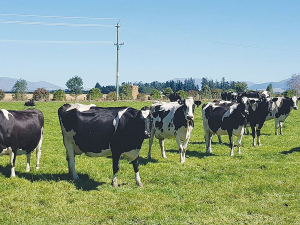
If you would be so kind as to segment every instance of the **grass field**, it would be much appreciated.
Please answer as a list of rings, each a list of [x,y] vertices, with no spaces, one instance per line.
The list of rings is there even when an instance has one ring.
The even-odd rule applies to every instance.
[[[35,171],[36,156],[32,154],[31,173],[25,173],[26,155],[18,156],[16,164],[16,178],[10,178],[9,156],[0,157],[0,224],[163,224],[226,224],[230,223],[243,224],[300,224],[300,144],[299,139],[300,111],[292,111],[284,124],[283,131],[284,135],[274,136],[274,121],[268,121],[262,129],[261,141],[263,145],[256,148],[252,146],[252,136],[244,135],[242,143],[242,154],[238,155],[235,147],[235,157],[230,157],[230,151],[228,137],[223,135],[223,145],[217,144],[217,137],[213,138],[212,155],[206,155],[202,119],[201,106],[195,110],[195,127],[188,147],[186,163],[181,165],[175,140],[165,140],[167,159],[161,157],[158,140],[154,141],[151,161],[146,158],[148,150],[148,140],[145,140],[140,154],[140,174],[144,187],[140,188],[136,186],[134,173],[132,165],[125,159],[120,160],[120,169],[118,176],[119,188],[112,188],[110,184],[112,177],[112,158],[90,158],[83,155],[76,157],[76,170],[81,179],[77,181],[69,180],[68,172],[61,132],[57,115],[57,109],[64,103],[60,102],[37,102],[36,107],[44,113],[45,121],[44,138],[42,149],[41,167],[39,171]],[[139,109],[143,106],[152,104],[150,102],[95,102],[99,106],[130,106]],[[21,110],[25,108],[22,102],[0,102],[0,108],[15,110]]]

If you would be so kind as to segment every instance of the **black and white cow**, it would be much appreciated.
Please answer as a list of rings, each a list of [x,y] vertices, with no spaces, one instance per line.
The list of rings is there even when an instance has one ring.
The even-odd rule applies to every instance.
[[[235,92],[229,91],[231,92],[222,92],[221,95],[222,100],[237,101],[238,97],[238,94]]]
[[[24,106],[35,106],[35,100],[34,99],[30,99],[24,103]]]
[[[32,151],[36,150],[37,160],[36,169],[39,170],[39,165],[41,154],[41,148],[43,137],[44,118],[42,112],[36,109],[29,109],[22,111],[13,111],[2,109],[0,111],[0,155],[10,155],[11,173],[11,177],[15,177],[15,167],[16,155],[26,154],[27,156],[26,172],[30,172],[30,156]]]
[[[283,134],[282,129],[283,123],[286,119],[290,113],[292,109],[298,110],[298,100],[296,96],[291,97],[293,98],[284,98],[282,97],[272,98],[272,102],[271,111],[267,117],[266,120],[269,120],[274,119],[275,121],[275,133],[277,136],[278,132],[278,128],[280,128],[280,134]]]
[[[88,156],[93,157],[108,156],[112,155],[113,173],[112,185],[117,188],[117,175],[119,168],[119,162],[121,155],[132,161],[134,170],[136,174],[136,181],[137,185],[142,186],[139,174],[139,169],[138,156],[144,139],[149,138],[151,129],[151,120],[152,118],[150,110],[145,108],[138,110],[128,107],[119,107],[103,108],[92,105],[84,105],[76,103],[77,104],[66,104],[59,108],[58,113],[63,136],[63,140],[66,150],[66,158],[68,162],[69,174],[75,179],[79,178],[75,169],[75,156],[84,153]]]
[[[255,98],[249,98],[250,105],[249,110],[249,115],[247,118],[248,125],[251,127],[253,140],[253,146],[256,146],[256,142],[255,140],[257,136],[257,145],[261,145],[260,138],[260,130],[261,130],[263,126],[265,121],[267,120],[267,116],[270,114],[271,110],[272,102],[270,99],[264,98],[259,99]]]
[[[229,135],[229,139],[231,148],[230,156],[234,156],[233,149],[234,144],[233,139],[233,135],[238,136],[238,153],[241,154],[240,148],[245,126],[247,122],[248,110],[249,103],[246,97],[242,98],[240,103],[231,103],[233,102],[228,103],[220,101],[221,102],[211,102],[207,103],[202,106],[202,110],[203,126],[205,134],[206,148],[206,153],[212,153],[211,144],[212,134],[223,135]]]
[[[199,106],[201,103],[201,101],[195,101],[191,97],[179,102],[168,102],[170,103],[162,102],[157,102],[150,106],[153,117],[153,123],[151,132],[151,136],[149,142],[149,147],[148,158],[151,158],[151,149],[153,142],[154,135],[158,139],[160,144],[162,157],[166,158],[164,146],[164,139],[175,138],[180,152],[180,162],[183,163],[185,162],[185,156],[187,148],[188,143],[194,126],[194,113],[195,105]]]
[[[180,94],[176,93],[171,93],[169,96],[169,98],[171,102],[182,101]]]

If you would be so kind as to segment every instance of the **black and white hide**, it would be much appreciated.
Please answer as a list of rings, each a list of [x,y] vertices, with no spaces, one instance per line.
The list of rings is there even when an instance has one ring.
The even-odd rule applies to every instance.
[[[151,129],[151,120],[152,118],[150,110],[145,108],[138,110],[128,107],[113,107],[109,108],[95,107],[95,105],[84,105],[76,103],[77,104],[66,104],[59,108],[58,113],[63,136],[63,140],[66,150],[66,158],[68,163],[69,173],[73,179],[79,179],[75,169],[75,156],[84,153],[88,156],[93,157],[99,157],[112,156],[113,173],[112,186],[118,187],[117,179],[117,175],[119,168],[119,162],[121,155],[133,163],[137,185],[142,186],[141,180],[139,174],[139,169],[138,156],[144,139],[149,138]]]
[[[185,156],[187,148],[188,143],[194,126],[194,115],[195,105],[200,106],[202,101],[194,101],[193,98],[188,98],[179,102],[168,102],[170,103],[162,102],[158,102],[151,105],[151,110],[153,117],[153,123],[151,132],[151,136],[149,142],[149,147],[148,158],[151,158],[151,149],[153,142],[154,136],[158,139],[160,144],[162,157],[166,158],[164,146],[164,139],[175,138],[180,152],[180,162],[183,163],[185,162]]]
[[[15,169],[16,155],[26,154],[27,156],[26,172],[30,172],[30,160],[31,152],[36,149],[36,153],[37,159],[36,169],[38,170],[40,166],[41,148],[43,137],[44,118],[42,112],[36,109],[29,109],[22,111],[14,111],[2,109],[0,111],[0,155],[10,155],[11,173],[11,177],[15,177]]]
[[[233,135],[238,136],[238,153],[241,154],[240,148],[245,126],[247,122],[248,108],[249,104],[247,98],[243,97],[239,103],[214,102],[210,102],[202,106],[202,110],[203,126],[205,135],[206,147],[206,153],[212,153],[211,144],[212,134],[221,135],[228,135],[230,143],[231,151],[230,155],[232,156],[234,155],[233,150],[234,143],[233,139]]]

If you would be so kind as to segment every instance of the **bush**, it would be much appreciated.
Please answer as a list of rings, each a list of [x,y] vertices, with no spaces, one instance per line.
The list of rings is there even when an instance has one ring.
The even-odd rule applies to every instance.
[[[182,100],[187,98],[188,97],[188,93],[183,90],[180,90],[176,93],[179,94]]]
[[[33,93],[33,99],[36,101],[45,100],[43,101],[48,101],[49,99],[50,94],[49,91],[45,90],[47,89],[40,88],[36,90]]]
[[[292,98],[293,96],[297,96],[297,91],[293,89],[288,89],[290,90],[285,90],[287,91],[283,92],[284,97],[287,97]]]
[[[137,97],[137,100],[144,101],[145,101],[147,97],[146,94],[142,93],[139,93]]]
[[[116,92],[111,92],[107,94],[106,99],[107,100],[112,101],[116,101]]]
[[[199,95],[197,91],[193,90],[191,90],[188,92],[188,96],[193,97],[194,100],[199,99]]]
[[[65,101],[66,99],[66,95],[64,91],[60,89],[56,91],[55,91],[53,95],[53,100],[60,101]]]
[[[5,93],[1,88],[0,90],[0,100],[3,100],[5,97]]]
[[[168,98],[169,98],[170,94],[174,93],[173,92],[172,88],[168,87],[166,88],[162,91],[164,95]]]
[[[87,100],[100,100],[102,98],[103,94],[102,94],[100,89],[98,88],[93,88],[88,92],[87,96]]]
[[[121,88],[121,92],[120,97],[121,100],[131,100],[132,98],[132,88],[130,84],[123,84]]]
[[[162,97],[161,96],[160,92],[156,89],[154,89],[151,94],[151,99],[158,100]]]

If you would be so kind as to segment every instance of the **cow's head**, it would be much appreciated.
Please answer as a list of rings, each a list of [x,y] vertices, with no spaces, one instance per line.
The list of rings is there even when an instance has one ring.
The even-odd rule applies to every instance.
[[[153,118],[151,111],[149,107],[143,107],[140,111],[140,116],[144,123],[144,138],[150,138],[152,126],[152,122]]]
[[[296,110],[298,110],[298,100],[296,96],[294,96],[290,99],[291,103],[291,107]]]
[[[194,101],[192,97],[189,97],[179,102],[183,107],[184,115],[186,120],[194,120],[194,114],[195,106],[199,107],[201,105],[201,101]]]
[[[247,97],[243,97],[239,99],[239,106],[238,106],[240,109],[241,114],[245,119],[249,114],[249,108],[250,102],[248,98]]]

